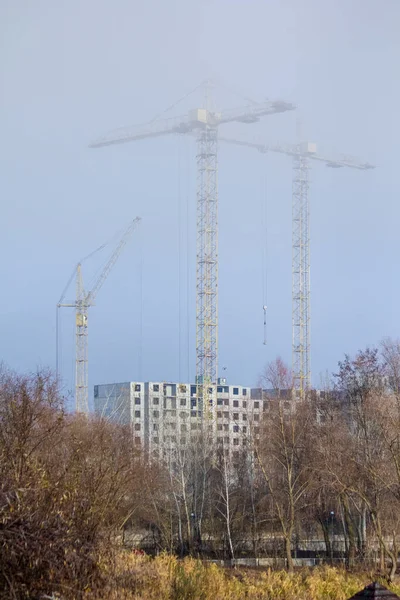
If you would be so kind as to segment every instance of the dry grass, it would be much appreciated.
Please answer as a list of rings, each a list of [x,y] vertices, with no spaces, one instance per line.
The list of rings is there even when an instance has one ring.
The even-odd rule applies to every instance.
[[[139,556],[126,552],[119,555],[112,569],[107,563],[102,566],[103,574],[110,584],[98,591],[88,591],[86,597],[91,600],[106,598],[112,600],[237,600],[241,599],[262,600],[346,600],[372,580],[372,576],[366,573],[360,574],[352,574],[329,566],[307,570],[301,570],[291,574],[284,571],[239,569],[235,570],[224,569],[213,564],[205,564],[200,561],[192,559],[179,560],[172,556],[164,555],[154,559],[144,556]],[[400,586],[393,586],[395,593],[400,593]]]

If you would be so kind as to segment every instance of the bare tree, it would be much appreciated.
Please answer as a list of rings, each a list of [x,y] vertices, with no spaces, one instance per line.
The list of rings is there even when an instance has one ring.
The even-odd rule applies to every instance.
[[[215,468],[215,475],[213,484],[215,488],[216,497],[215,508],[217,512],[222,518],[224,523],[229,552],[229,556],[233,561],[235,557],[232,527],[233,527],[235,495],[238,490],[237,474],[232,462],[229,448],[222,447],[218,450]]]
[[[66,415],[62,409],[63,399],[58,396],[56,382],[50,373],[41,372],[28,376],[21,376],[3,369],[0,379],[0,588],[8,590],[9,597],[34,596],[42,593],[61,589],[66,581],[77,582],[72,592],[75,597],[79,597],[81,587],[101,578],[98,559],[104,541],[114,537],[136,503],[140,501],[137,484],[141,476],[141,465],[134,449],[130,430],[101,420]]]
[[[381,343],[381,351],[386,377],[387,375],[387,384],[392,394],[400,401],[400,340],[393,340],[390,338],[386,338]]]
[[[368,514],[380,551],[380,569],[385,570],[385,556],[389,557],[392,565],[390,576],[392,578],[397,560],[387,539],[384,516],[387,511],[392,470],[385,445],[380,411],[382,406],[387,404],[389,400],[385,380],[385,368],[380,359],[378,349],[368,349],[359,352],[353,360],[346,356],[344,361],[339,363],[339,371],[336,376],[337,388],[336,405],[330,420],[321,430],[319,452],[324,456],[325,468],[332,487],[340,497],[344,516],[345,529],[349,544],[348,553],[348,561],[350,566],[355,559],[356,543],[358,539],[359,557],[364,558],[366,547],[366,522]]]
[[[271,516],[279,525],[285,544],[285,548],[288,570],[293,571],[292,544],[298,516],[306,493],[310,485],[309,466],[306,461],[309,438],[310,420],[311,414],[308,405],[296,405],[281,398],[281,392],[290,382],[289,370],[279,358],[273,364],[267,365],[265,373],[268,379],[279,393],[277,398],[271,402],[270,410],[265,414],[261,438],[255,449],[259,467],[266,485],[271,509]]]
[[[278,356],[275,360],[266,364],[260,378],[260,385],[263,389],[271,386],[277,396],[280,397],[283,390],[291,390],[293,386],[293,378],[290,370],[281,357]]]

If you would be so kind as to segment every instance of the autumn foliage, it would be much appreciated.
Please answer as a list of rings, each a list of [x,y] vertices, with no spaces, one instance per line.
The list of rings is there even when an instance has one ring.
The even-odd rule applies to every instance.
[[[361,580],[332,569],[316,570],[313,575],[296,572],[299,554],[350,569],[366,569],[394,582],[400,545],[400,343],[387,340],[379,348],[362,350],[353,357],[345,356],[325,390],[311,391],[304,400],[293,397],[290,371],[280,358],[266,366],[258,400],[264,408],[255,415],[248,411],[245,422],[218,423],[216,440],[207,426],[192,435],[184,447],[164,447],[157,455],[139,452],[132,429],[103,419],[67,414],[52,374],[44,371],[22,376],[4,368],[0,370],[0,593],[6,598],[37,598],[57,593],[63,598],[238,598],[251,593],[253,598],[334,598],[335,585],[354,592]],[[270,565],[285,566],[289,574],[233,574],[195,559],[230,559],[233,565],[238,557],[268,557]],[[158,558],[139,557],[122,549],[121,541],[133,544],[132,536]],[[229,446],[229,428],[240,433]]]
[[[74,417],[65,413],[52,376],[44,372],[28,376],[21,376],[3,369],[0,378],[0,590],[6,590],[5,598],[38,597],[43,593],[62,591],[63,596],[78,597],[81,592],[100,580],[99,553],[103,556],[107,549],[107,543],[128,517],[135,501],[136,479],[139,475],[140,465],[132,445],[130,431],[103,421]]]

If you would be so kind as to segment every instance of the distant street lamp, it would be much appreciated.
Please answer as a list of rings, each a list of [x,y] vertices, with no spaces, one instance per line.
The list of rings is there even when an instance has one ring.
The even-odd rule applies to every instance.
[[[194,544],[196,537],[196,521],[195,523],[196,516],[194,512],[191,512],[190,516],[192,525],[192,541]]]
[[[334,511],[330,511],[330,515],[331,533],[331,545],[330,543],[331,562],[333,565],[333,545],[334,533],[333,529],[335,513]]]

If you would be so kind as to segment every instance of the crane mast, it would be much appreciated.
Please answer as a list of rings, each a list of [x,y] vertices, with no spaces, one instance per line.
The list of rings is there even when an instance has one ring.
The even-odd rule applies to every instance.
[[[87,301],[83,284],[81,263],[78,263],[76,270],[76,293],[75,316],[76,342],[75,381],[75,402],[76,412],[87,414],[89,411],[88,398],[88,311],[89,305]]]
[[[171,119],[155,120],[146,125],[128,129],[119,129],[93,142],[90,146],[94,148],[172,134],[183,134],[196,135],[197,141],[196,158],[197,162],[196,253],[196,365],[197,405],[198,411],[208,410],[215,395],[218,376],[218,130],[220,125],[233,122],[252,123],[259,121],[261,117],[293,110],[295,106],[280,100],[268,101],[219,112],[210,109],[209,81],[205,87],[205,98],[204,107],[190,110],[187,115]]]
[[[56,308],[65,307],[75,308],[75,408],[77,413],[88,414],[89,410],[88,381],[88,309],[94,305],[97,294],[107,278],[127,243],[133,232],[140,222],[141,218],[137,217],[131,221],[128,227],[124,232],[117,246],[111,255],[90,292],[86,293],[83,282],[82,271],[82,261],[77,264],[75,271],[75,293],[76,291],[75,303],[71,304],[62,303],[67,287],[64,291]]]
[[[308,142],[299,144],[281,144],[269,145],[228,138],[220,137],[220,141],[236,145],[253,148],[266,155],[269,151],[287,155],[293,158],[292,200],[292,374],[294,391],[296,399],[304,399],[311,388],[311,356],[310,325],[311,321],[310,308],[310,216],[309,191],[309,174],[311,160],[325,163],[326,167],[335,168],[347,167],[365,171],[375,167],[369,163],[359,161],[351,157],[332,158],[317,153],[316,144]]]
[[[218,200],[217,177],[217,137],[218,133],[216,128],[208,126],[198,134],[197,149],[198,186],[197,191],[197,243],[196,266],[196,374],[197,396],[200,401],[198,409],[208,410],[209,406],[208,390],[217,382],[218,372]]]
[[[293,386],[298,396],[303,399],[307,391],[311,388],[310,323],[310,251],[309,194],[309,158],[301,152],[301,147],[293,159],[292,223],[292,368]]]

